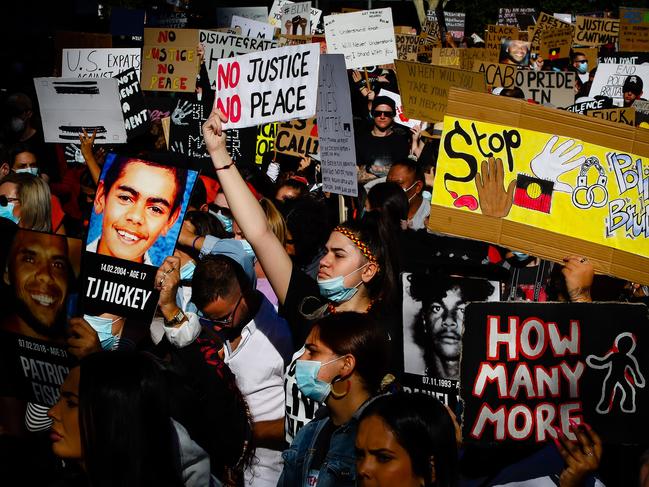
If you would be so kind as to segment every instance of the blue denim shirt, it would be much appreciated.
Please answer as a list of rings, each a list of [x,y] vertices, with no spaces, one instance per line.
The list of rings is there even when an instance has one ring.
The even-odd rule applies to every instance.
[[[336,429],[332,434],[328,451],[321,465],[318,478],[317,487],[354,487],[356,483],[356,473],[355,440],[360,416],[365,407],[375,399],[371,398],[357,410],[349,421]],[[318,436],[331,419],[328,417],[312,421],[300,429],[289,449],[283,452],[284,468],[277,487],[306,487],[308,474],[315,455],[315,447]]]

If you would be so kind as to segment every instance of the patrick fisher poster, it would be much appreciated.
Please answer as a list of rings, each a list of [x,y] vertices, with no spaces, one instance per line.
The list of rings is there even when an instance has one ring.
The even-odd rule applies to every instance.
[[[154,289],[154,279],[157,269],[167,256],[172,255],[197,175],[195,171],[169,165],[111,154],[106,160],[97,189],[90,221],[84,256],[84,271],[81,299],[84,313],[95,315],[110,313],[136,320],[148,321],[152,318],[159,295]]]

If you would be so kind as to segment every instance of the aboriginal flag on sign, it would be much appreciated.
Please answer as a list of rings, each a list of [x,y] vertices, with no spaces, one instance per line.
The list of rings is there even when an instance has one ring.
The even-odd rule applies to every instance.
[[[554,182],[522,174],[518,174],[517,179],[516,188],[514,196],[514,204],[521,207],[546,213],[550,213],[552,195]]]

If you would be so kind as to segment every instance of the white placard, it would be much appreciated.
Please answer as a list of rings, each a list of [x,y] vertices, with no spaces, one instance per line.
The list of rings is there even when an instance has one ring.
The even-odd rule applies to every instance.
[[[81,48],[79,49],[62,49],[62,57],[61,76],[64,78],[109,78],[116,77],[119,73],[127,70],[131,68],[135,68],[139,79],[141,58],[141,48]]]
[[[380,96],[387,96],[395,102],[396,110],[396,115],[394,119],[396,123],[406,126],[410,128],[414,128],[418,126],[422,121],[414,119],[409,119],[403,112],[403,107],[400,95],[385,89],[381,89]]]
[[[282,6],[282,10],[281,33],[285,35],[310,35],[311,33],[310,15],[311,3],[310,1],[294,3],[293,2],[287,3]]]
[[[315,43],[282,47],[217,61],[216,76],[216,95],[215,104],[228,118],[224,129],[250,127],[272,122],[279,122],[297,118],[309,118],[315,116],[320,45]]]
[[[205,47],[205,62],[212,89],[216,89],[216,64],[219,59],[232,57],[257,51],[261,51],[277,47],[278,45],[277,41],[260,38],[240,36],[239,35],[207,30],[199,30],[199,42]]]
[[[95,144],[115,144],[126,143],[127,139],[118,90],[118,81],[114,78],[81,79],[77,78],[35,78],[34,82],[38,99],[43,127],[45,142],[52,143],[66,143],[79,140],[79,135],[84,128],[91,134],[96,127],[97,133]]]
[[[265,6],[254,6],[250,7],[217,7],[217,23],[218,27],[230,27],[232,18],[235,15],[257,21],[262,22],[266,22],[268,17],[268,8]]]
[[[268,18],[268,23],[278,28],[282,28],[282,8],[286,5],[294,3],[290,0],[275,0],[271,8]],[[323,12],[315,7],[311,7],[310,12],[311,33],[315,32],[319,23]]]
[[[270,24],[249,19],[235,15],[233,15],[230,27],[236,31],[240,35],[248,37],[262,38],[272,40],[274,37],[275,28]]]
[[[317,120],[323,188],[324,192],[329,192],[356,197],[358,193],[357,173],[353,119],[348,79],[344,58],[342,54],[327,54],[321,56],[319,69]]]
[[[397,57],[397,53],[391,8],[384,8],[336,15],[325,16],[325,33],[328,53],[339,53],[345,55],[347,69],[352,69],[385,64],[392,64]]]
[[[597,71],[590,91],[589,96],[604,95],[612,98],[615,105],[619,106],[623,106],[623,93],[622,91],[625,80],[630,76],[638,76],[642,81],[644,93],[640,95],[644,98],[649,91],[649,64],[617,64],[599,63],[597,67]]]

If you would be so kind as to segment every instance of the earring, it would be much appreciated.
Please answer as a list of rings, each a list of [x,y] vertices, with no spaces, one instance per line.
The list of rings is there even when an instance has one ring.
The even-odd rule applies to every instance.
[[[331,390],[330,394],[334,399],[339,400],[345,397],[349,392],[351,388],[351,384],[349,380],[345,380],[346,385],[346,391],[343,393],[337,393],[335,390],[335,385],[336,384],[332,383]]]

